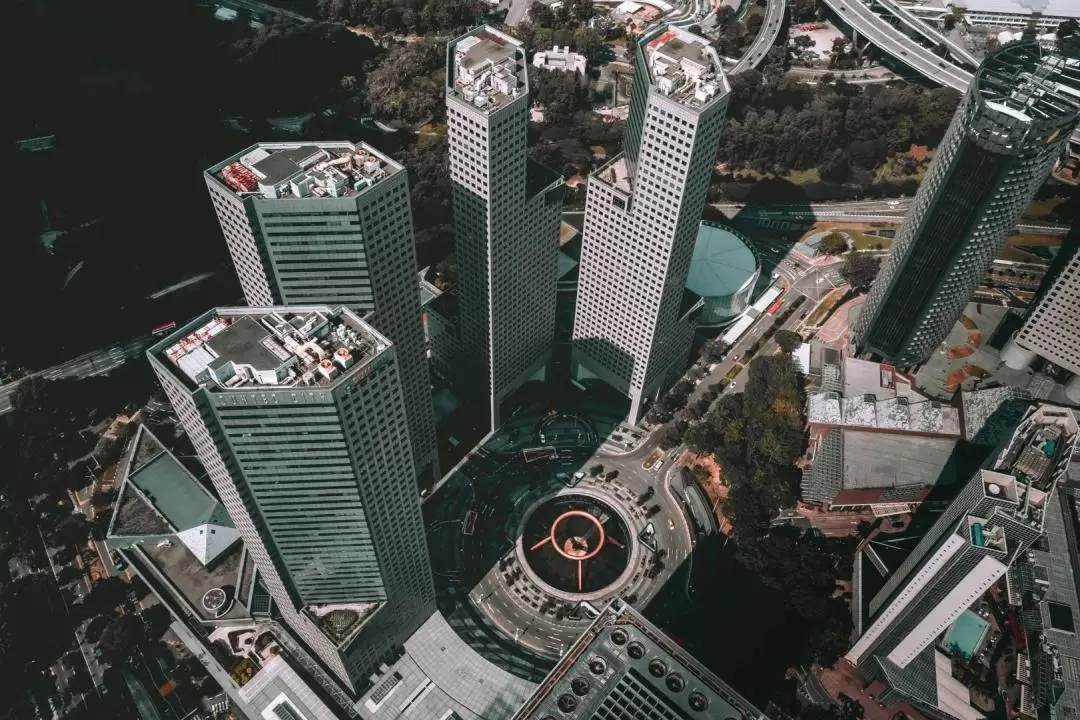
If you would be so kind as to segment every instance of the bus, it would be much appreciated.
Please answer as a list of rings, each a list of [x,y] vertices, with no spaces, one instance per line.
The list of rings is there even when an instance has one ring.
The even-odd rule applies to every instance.
[[[770,305],[766,312],[769,315],[774,315],[784,303],[784,298],[778,298],[775,302]]]

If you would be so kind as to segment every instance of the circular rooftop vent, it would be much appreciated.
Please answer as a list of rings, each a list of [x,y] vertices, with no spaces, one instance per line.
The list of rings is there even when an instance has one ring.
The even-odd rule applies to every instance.
[[[590,684],[586,678],[582,677],[575,677],[571,682],[571,688],[574,694],[580,696],[584,696],[589,692]]]
[[[704,711],[708,706],[709,702],[707,697],[703,693],[696,691],[690,693],[688,699],[688,703],[691,709],[697,711]]]
[[[638,642],[631,642],[626,650],[632,659],[641,659],[645,653],[645,646]]]
[[[685,687],[685,681],[682,675],[678,673],[672,673],[667,676],[665,683],[668,689],[672,692],[681,692]]]
[[[569,694],[563,694],[558,699],[557,704],[560,710],[565,713],[571,713],[578,707],[578,701],[574,696]]]
[[[648,666],[649,672],[655,677],[660,678],[667,674],[667,667],[666,663],[659,659],[652,659]]]
[[[605,672],[607,667],[605,661],[602,659],[597,657],[590,660],[588,664],[589,670],[595,675],[601,675]]]
[[[989,483],[987,486],[987,490],[990,495],[996,496],[1000,495],[1002,491],[1000,485],[993,483]]]
[[[613,643],[620,646],[625,644],[628,639],[628,635],[626,631],[620,628],[618,628],[612,631],[611,636]]]
[[[202,597],[202,605],[206,611],[215,615],[219,615],[221,610],[225,607],[227,600],[226,592],[221,588],[210,588]]]

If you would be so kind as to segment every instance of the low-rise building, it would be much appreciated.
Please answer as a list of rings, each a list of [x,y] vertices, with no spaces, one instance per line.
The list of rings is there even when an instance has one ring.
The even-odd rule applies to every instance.
[[[532,62],[533,67],[566,72],[575,72],[584,77],[586,72],[587,59],[584,55],[572,52],[569,46],[554,46],[551,50],[535,52]]]

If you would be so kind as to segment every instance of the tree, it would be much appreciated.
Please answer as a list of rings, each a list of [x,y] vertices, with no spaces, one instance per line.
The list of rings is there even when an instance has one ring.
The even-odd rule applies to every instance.
[[[777,331],[774,337],[777,344],[784,353],[792,353],[804,343],[802,338],[799,334],[789,330],[783,329]]]
[[[590,467],[589,472],[590,476],[595,478],[602,474],[604,470],[603,464],[595,464]]]
[[[881,258],[857,252],[847,255],[839,273],[855,290],[862,291],[868,290],[880,270]]]
[[[413,211],[417,259],[420,266],[425,267],[444,259],[453,249],[451,193],[448,144],[445,136],[425,136],[399,154],[397,159],[408,169],[411,204]]]
[[[589,99],[587,90],[582,84],[579,76],[575,73],[536,67],[529,65],[530,100],[544,107],[544,125],[566,126],[578,111],[589,109]]]
[[[110,614],[125,601],[131,585],[118,577],[113,576],[103,578],[94,583],[91,591],[77,608],[83,613],[83,617],[92,617],[96,615],[105,615]]]
[[[66,619],[63,601],[52,577],[42,574],[30,574],[0,586],[0,672],[9,686],[18,687],[56,661],[71,644],[71,631]]]
[[[368,64],[379,55],[380,50],[370,38],[351,32],[341,24],[320,22],[304,23],[285,20],[271,22],[257,30],[253,36],[239,40],[230,47],[230,61],[223,72],[223,81],[227,86],[244,88],[244,92],[223,95],[231,110],[249,113],[257,117],[298,114],[319,111],[344,92],[342,79],[348,77],[363,77]]]
[[[824,180],[830,182],[843,182],[849,179],[851,175],[851,165],[850,160],[847,154],[844,150],[838,148],[830,152],[825,158],[819,168],[819,176]]]
[[[85,545],[90,536],[90,525],[82,514],[72,514],[61,521],[52,534],[52,539],[59,545],[78,546]]]
[[[947,32],[951,32],[955,28],[956,22],[956,17],[951,13],[945,16],[943,20],[943,29]]]
[[[825,235],[820,242],[820,247],[822,251],[829,255],[837,255],[846,252],[848,248],[848,240],[846,236],[840,232],[832,231]]]
[[[134,650],[145,641],[142,621],[132,613],[127,613],[114,616],[109,622],[102,634],[99,644],[104,659],[111,664],[119,664],[131,656]]]
[[[424,41],[396,46],[385,55],[368,75],[366,85],[368,104],[374,114],[382,119],[413,125],[425,122],[441,122],[445,117],[445,44],[431,41]]]
[[[813,47],[815,44],[813,38],[808,35],[801,35],[794,38],[793,42],[796,48],[801,49],[807,49]]]

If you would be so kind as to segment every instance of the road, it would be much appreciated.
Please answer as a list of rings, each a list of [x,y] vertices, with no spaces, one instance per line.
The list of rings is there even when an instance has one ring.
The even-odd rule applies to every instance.
[[[938,56],[918,41],[907,36],[902,29],[895,27],[865,4],[857,0],[824,0],[825,4],[850,27],[885,53],[932,81],[963,93],[972,82],[974,74]],[[1080,143],[1080,128],[1072,134],[1072,143]]]
[[[49,380],[68,379],[82,379],[106,373],[123,365],[129,360],[137,358],[157,339],[147,334],[124,343],[88,353],[71,360],[32,374],[27,377],[39,377]],[[23,378],[0,386],[0,416],[11,411],[11,398]]]
[[[729,74],[736,74],[750,68],[757,67],[764,58],[775,42],[779,34],[783,21],[786,8],[786,0],[768,0],[764,19],[758,34],[743,56],[729,72]]]
[[[907,198],[894,200],[876,200],[830,203],[811,203],[800,205],[748,205],[733,203],[713,203],[712,207],[732,218],[737,215],[745,219],[762,220],[813,220],[832,219],[853,222],[900,222],[913,199]],[[1018,232],[1053,235],[1066,235],[1070,226],[1047,223],[1029,223],[1019,223],[1015,228]]]

